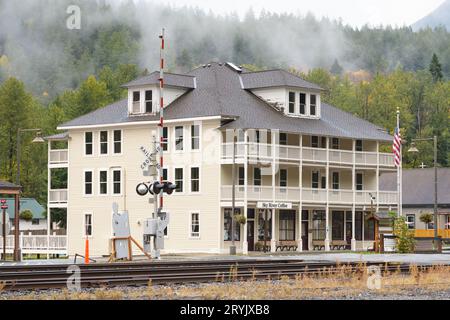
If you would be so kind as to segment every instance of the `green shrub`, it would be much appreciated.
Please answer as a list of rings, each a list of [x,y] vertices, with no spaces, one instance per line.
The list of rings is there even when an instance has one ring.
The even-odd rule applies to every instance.
[[[394,219],[394,227],[393,232],[396,237],[396,250],[400,253],[410,253],[414,252],[415,241],[414,238],[414,232],[408,229],[408,225],[407,225],[405,217],[401,216]]]
[[[419,218],[421,222],[425,223],[426,227],[427,230],[428,228],[428,224],[432,222],[433,220],[433,215],[430,213],[424,213],[422,214],[421,214]]]
[[[25,210],[21,212],[19,216],[21,220],[29,221],[33,219],[33,215],[31,211],[29,210]]]
[[[242,225],[246,223],[246,217],[243,215],[235,215],[234,218],[237,223],[242,224]]]

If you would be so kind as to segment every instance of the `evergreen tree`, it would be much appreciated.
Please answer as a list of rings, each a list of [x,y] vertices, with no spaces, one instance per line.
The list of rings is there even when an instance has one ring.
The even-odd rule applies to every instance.
[[[432,58],[429,68],[429,70],[432,75],[434,83],[435,82],[443,80],[442,67],[436,54],[434,52]]]
[[[330,69],[330,72],[335,75],[341,75],[343,71],[343,69],[339,63],[337,59],[335,59],[333,64]]]

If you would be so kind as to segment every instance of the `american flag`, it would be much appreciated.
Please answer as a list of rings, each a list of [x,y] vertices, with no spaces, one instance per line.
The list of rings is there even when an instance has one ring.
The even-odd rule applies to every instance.
[[[401,163],[401,138],[399,130],[398,126],[397,128],[396,126],[395,131],[393,145],[394,161],[394,165],[395,163],[396,167],[400,167]]]

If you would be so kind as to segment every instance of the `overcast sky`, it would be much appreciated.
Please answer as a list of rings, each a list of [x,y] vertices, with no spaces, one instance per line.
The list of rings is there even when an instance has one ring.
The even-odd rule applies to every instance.
[[[186,5],[197,7],[208,10],[210,9],[217,14],[222,14],[235,11],[242,17],[251,6],[257,15],[262,8],[272,12],[287,12],[298,13],[304,15],[309,11],[318,17],[325,16],[331,18],[342,18],[344,23],[359,27],[367,23],[372,26],[376,26],[381,24],[386,25],[398,26],[409,25],[426,15],[432,11],[446,0],[146,0],[154,2],[167,3],[178,7]]]

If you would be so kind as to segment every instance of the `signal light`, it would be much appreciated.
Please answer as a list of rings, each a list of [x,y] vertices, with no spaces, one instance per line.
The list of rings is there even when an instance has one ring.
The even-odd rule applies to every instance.
[[[141,183],[137,185],[136,190],[137,194],[141,196],[145,196],[149,191],[148,187],[145,183]]]
[[[148,185],[145,183],[141,183],[137,185],[136,190],[137,194],[141,196],[145,196],[148,192],[149,193],[153,195],[156,195],[161,193],[162,190],[166,194],[171,195],[176,188],[177,186],[171,182],[165,182],[161,183],[158,181],[154,181],[156,182],[151,183]]]

